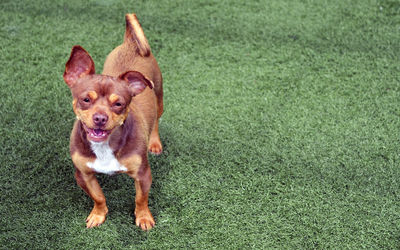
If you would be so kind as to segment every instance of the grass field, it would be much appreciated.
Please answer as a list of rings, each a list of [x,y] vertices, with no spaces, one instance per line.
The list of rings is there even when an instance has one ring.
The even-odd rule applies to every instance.
[[[182,248],[217,249],[312,248],[400,248],[400,2],[396,0],[319,0],[284,0],[256,1],[224,0],[130,1],[108,0],[19,1],[1,0],[0,5],[0,193],[0,249],[167,249]],[[124,39],[124,15],[128,12],[136,12],[161,68],[164,79],[165,111],[159,128],[165,151],[162,156],[150,158],[153,180],[149,204],[158,225],[149,232],[142,232],[134,224],[134,185],[131,179],[124,175],[98,176],[111,209],[105,224],[92,230],[85,229],[85,220],[93,203],[76,184],[73,175],[74,171],[68,152],[69,134],[74,120],[69,89],[63,81],[62,74],[72,46],[78,43],[89,51],[95,61],[97,72],[101,72],[105,56]]]

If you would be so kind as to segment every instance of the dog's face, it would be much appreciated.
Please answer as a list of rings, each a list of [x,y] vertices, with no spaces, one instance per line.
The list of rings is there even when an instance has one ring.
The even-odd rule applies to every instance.
[[[87,139],[94,142],[101,142],[106,141],[115,128],[123,124],[129,112],[129,105],[133,97],[141,93],[147,86],[153,89],[153,83],[139,72],[135,71],[128,71],[121,75],[117,78],[109,76],[95,74],[94,64],[92,59],[88,53],[80,46],[75,46],[72,50],[70,58],[67,63],[64,75],[64,79],[68,86],[70,87],[73,99],[73,109],[77,117],[82,123],[87,135]]]

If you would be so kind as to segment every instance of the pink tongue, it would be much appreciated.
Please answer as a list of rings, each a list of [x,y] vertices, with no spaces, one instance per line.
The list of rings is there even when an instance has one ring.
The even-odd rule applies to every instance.
[[[103,130],[99,129],[94,129],[94,134],[97,136],[101,136],[103,134]]]

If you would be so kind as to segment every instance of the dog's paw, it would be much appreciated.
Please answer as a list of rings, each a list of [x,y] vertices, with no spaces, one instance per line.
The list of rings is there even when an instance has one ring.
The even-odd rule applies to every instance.
[[[106,211],[100,211],[97,209],[93,208],[93,209],[89,215],[86,220],[86,228],[91,228],[99,226],[105,221],[107,213]]]
[[[150,142],[149,149],[148,149],[150,153],[157,155],[160,155],[162,152],[162,146],[160,141],[158,140],[159,141]]]
[[[135,222],[137,226],[141,228],[142,230],[147,231],[153,228],[155,224],[154,218],[152,216],[149,210],[147,211],[145,211],[137,212],[136,218]]]

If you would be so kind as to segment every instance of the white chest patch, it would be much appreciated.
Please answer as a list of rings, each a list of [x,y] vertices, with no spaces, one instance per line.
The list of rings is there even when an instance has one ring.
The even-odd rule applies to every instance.
[[[88,161],[87,166],[92,169],[99,173],[109,174],[110,175],[120,171],[126,171],[127,169],[125,166],[121,165],[115,157],[112,150],[109,145],[107,140],[106,142],[90,142],[91,144],[91,148],[94,153],[96,156],[96,160],[93,162],[89,162]]]

